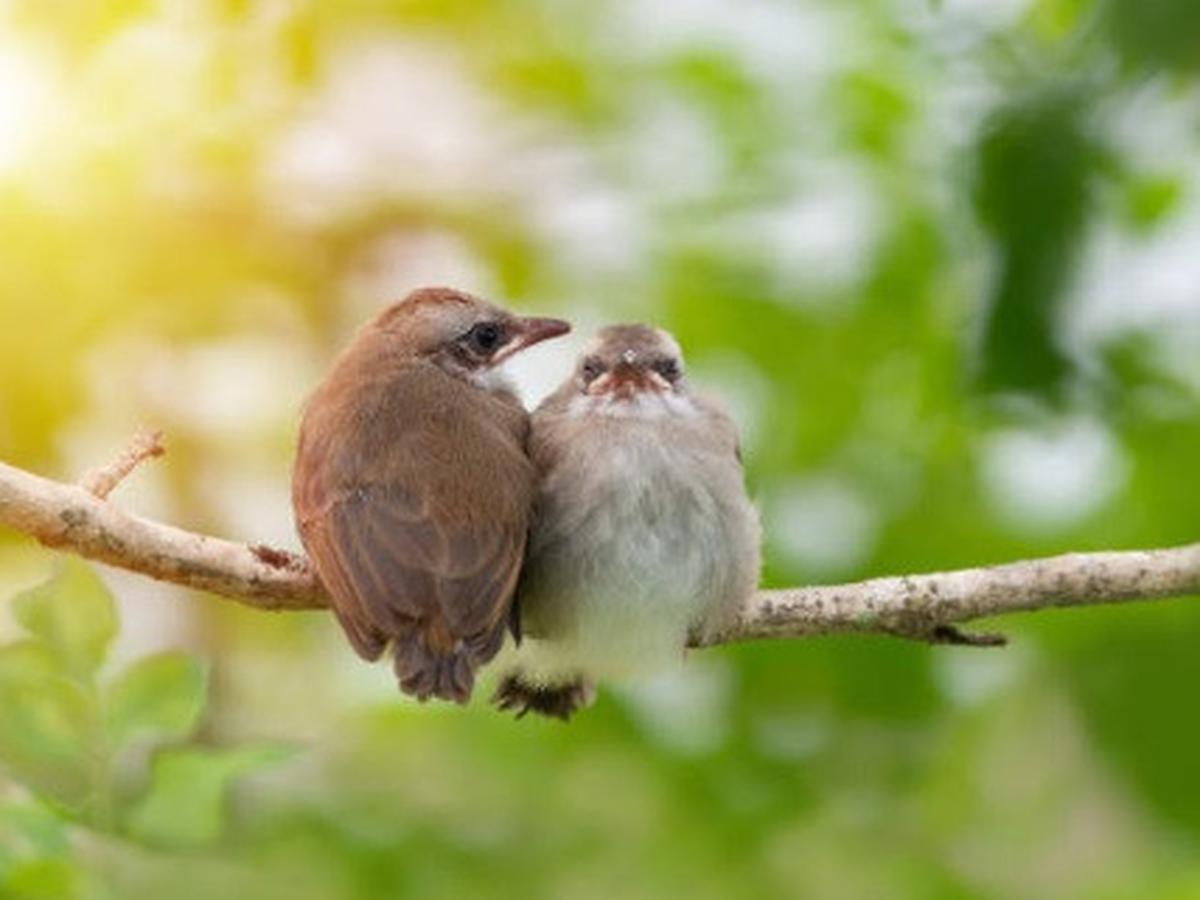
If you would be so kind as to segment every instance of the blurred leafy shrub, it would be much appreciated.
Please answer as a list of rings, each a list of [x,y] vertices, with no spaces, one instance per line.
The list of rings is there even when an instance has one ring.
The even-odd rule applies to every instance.
[[[181,652],[166,652],[138,659],[108,679],[99,675],[119,626],[113,599],[95,573],[80,561],[66,560],[53,579],[13,599],[14,613],[27,635],[0,648],[0,760],[15,784],[0,800],[0,897],[72,897],[82,888],[83,870],[72,863],[76,847],[101,838],[135,841],[147,846],[184,848],[207,844],[221,837],[223,799],[232,780],[245,771],[281,758],[285,750],[274,744],[211,749],[193,741],[207,704],[207,667],[198,658]]]

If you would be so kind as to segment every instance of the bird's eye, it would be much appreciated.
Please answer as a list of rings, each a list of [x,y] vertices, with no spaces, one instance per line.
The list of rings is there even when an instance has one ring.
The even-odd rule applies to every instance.
[[[594,357],[589,357],[583,361],[581,368],[581,373],[585,382],[590,383],[604,373],[605,367],[603,363],[598,359]]]
[[[499,324],[492,322],[482,322],[474,326],[466,335],[466,340],[470,347],[481,355],[489,355],[503,343],[504,333],[502,328]]]
[[[675,382],[681,377],[682,373],[680,365],[676,360],[669,358],[662,358],[654,361],[652,365],[653,370],[659,375],[670,382]]]

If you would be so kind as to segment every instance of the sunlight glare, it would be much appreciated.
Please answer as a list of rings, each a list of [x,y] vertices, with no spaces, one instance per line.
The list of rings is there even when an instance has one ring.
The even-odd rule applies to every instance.
[[[48,101],[49,79],[46,66],[34,53],[0,34],[0,175],[11,172],[30,156],[39,123]]]

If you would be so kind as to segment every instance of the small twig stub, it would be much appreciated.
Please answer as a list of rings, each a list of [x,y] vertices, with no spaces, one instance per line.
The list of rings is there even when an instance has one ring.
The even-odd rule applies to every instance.
[[[80,486],[99,499],[106,499],[117,486],[140,464],[150,459],[164,456],[166,449],[162,431],[155,429],[140,429],[119,455],[108,464],[90,471],[80,481]]]

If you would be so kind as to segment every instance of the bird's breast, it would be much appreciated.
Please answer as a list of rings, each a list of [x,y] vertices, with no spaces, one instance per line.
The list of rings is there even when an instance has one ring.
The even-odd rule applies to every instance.
[[[740,468],[731,454],[726,457],[708,448],[705,443],[648,423],[610,423],[572,441],[558,463],[544,478],[534,527],[523,611],[531,634],[552,636],[595,670],[626,671],[642,668],[641,656],[662,666],[664,654],[681,656],[685,633],[729,594],[728,572],[733,568],[730,516],[744,515]]]

